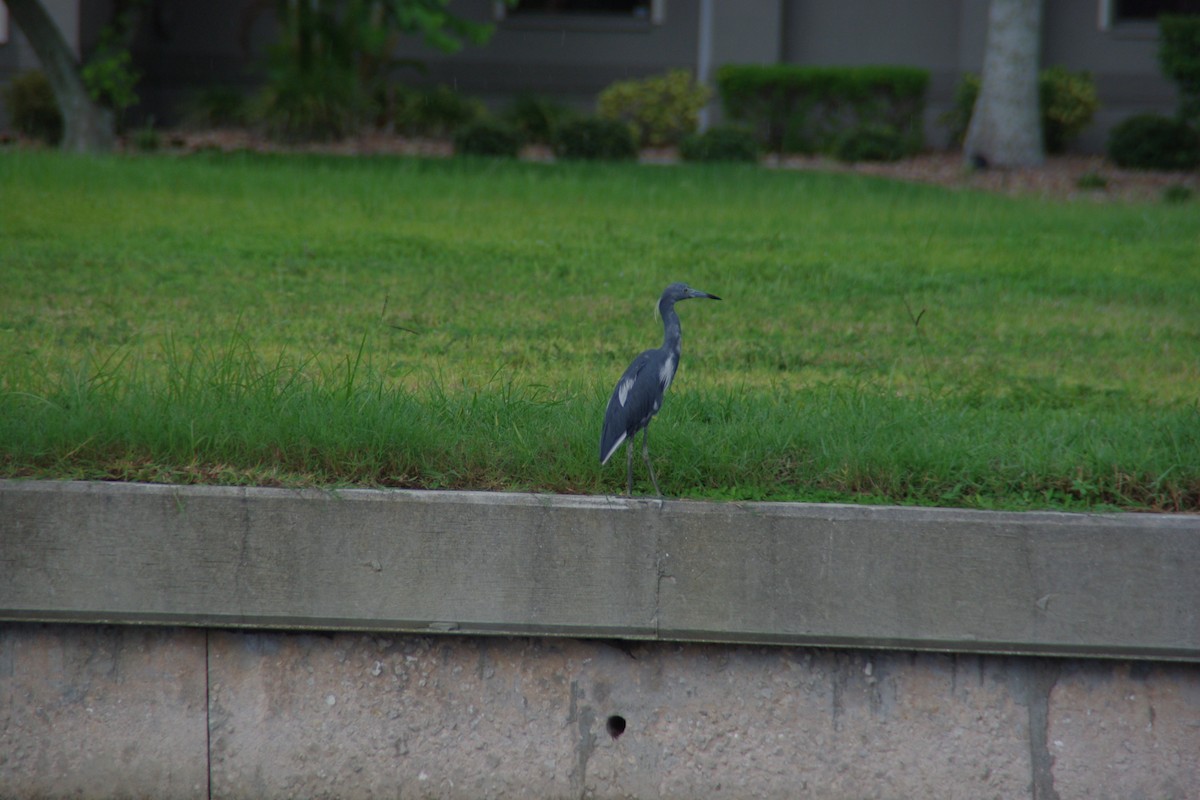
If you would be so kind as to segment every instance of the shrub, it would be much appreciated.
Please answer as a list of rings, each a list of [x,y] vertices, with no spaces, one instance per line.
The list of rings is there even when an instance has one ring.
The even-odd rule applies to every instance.
[[[435,137],[442,137],[453,134],[460,129],[483,118],[485,114],[484,105],[478,100],[464,95],[445,85],[439,85],[429,89],[405,90],[397,92],[394,123],[400,131],[413,135]]]
[[[981,77],[974,73],[964,73],[956,86],[951,108],[940,116],[938,122],[948,129],[951,147],[962,148],[981,86]]]
[[[1080,175],[1076,181],[1077,188],[1087,191],[1101,191],[1107,189],[1108,185],[1108,181],[1103,175],[1093,171],[1089,171]]]
[[[1059,65],[1042,71],[1039,76],[1039,96],[1045,149],[1051,153],[1063,153],[1068,146],[1091,121],[1099,105],[1094,80],[1088,71],[1073,73]],[[941,117],[941,122],[949,127],[952,145],[960,147],[965,137],[980,89],[982,79],[976,74],[969,73],[964,75],[956,90],[952,109]]]
[[[248,100],[242,92],[232,87],[220,86],[211,86],[198,91],[187,101],[183,115],[185,121],[189,126],[199,128],[224,128],[245,126],[250,122],[251,116]]]
[[[1163,191],[1163,201],[1169,204],[1181,204],[1190,202],[1194,195],[1193,190],[1188,186],[1181,184],[1170,184]]]
[[[1093,77],[1086,71],[1074,73],[1060,66],[1055,66],[1042,71],[1039,78],[1039,98],[1042,117],[1045,149],[1050,153],[1062,153],[1092,120],[1099,106],[1099,102]]]
[[[692,134],[683,139],[680,146],[680,154],[684,161],[705,162],[729,161],[736,162],[758,162],[760,150],[758,142],[752,133],[746,129],[733,126],[716,126],[700,134]]]
[[[1118,124],[1110,133],[1108,144],[1109,157],[1119,166],[1138,169],[1161,170],[1190,170],[1200,165],[1200,138],[1196,131],[1180,120],[1153,114],[1144,114],[1131,117]]]
[[[158,150],[161,145],[161,138],[158,131],[154,128],[153,121],[153,117],[149,118],[144,126],[133,131],[129,137],[129,142],[138,150],[145,152],[152,152]]]
[[[136,104],[139,100],[136,87],[142,76],[134,66],[133,59],[127,45],[133,36],[138,14],[134,4],[118,3],[110,22],[100,29],[98,39],[85,62],[81,65],[79,76],[93,101],[113,111],[116,122],[120,126],[126,109]]]
[[[606,160],[631,160],[637,157],[637,146],[632,132],[627,124],[616,120],[593,117],[587,117],[571,121],[563,125],[556,138],[554,147],[557,157],[565,159]]]
[[[1186,120],[1194,121],[1200,118],[1200,15],[1181,16],[1165,15],[1158,19],[1161,33],[1159,60],[1164,74],[1176,82],[1180,91],[1180,116]]]
[[[263,96],[262,111],[268,134],[282,140],[326,140],[343,138],[357,130],[368,112],[369,102],[354,72],[327,67],[303,70],[294,65],[285,65],[275,71]]]
[[[61,140],[63,132],[63,120],[55,99],[52,87],[46,75],[38,70],[17,75],[3,91],[3,97],[13,128],[23,135],[55,144]]]
[[[519,152],[521,141],[519,134],[508,125],[499,121],[487,119],[480,119],[459,129],[454,138],[455,154],[491,157],[515,158]]]
[[[142,75],[133,66],[132,56],[127,49],[102,46],[80,70],[80,76],[93,100],[117,112],[118,116],[127,108],[137,103],[139,99],[135,88]]]
[[[840,160],[849,162],[868,161],[895,161],[901,159],[906,153],[904,138],[897,130],[883,126],[866,126],[852,130],[840,139],[834,147],[833,154]]]
[[[905,153],[916,152],[922,146],[924,97],[929,78],[928,70],[907,67],[807,67],[791,65],[726,65],[719,70],[717,80],[725,112],[730,119],[750,124],[765,145],[776,151],[811,152],[833,152],[844,137],[854,129],[889,128],[899,133],[903,140]]]
[[[696,83],[687,70],[674,70],[663,75],[614,83],[601,93],[598,103],[598,112],[601,117],[625,122],[632,126],[640,145],[660,147],[678,144],[683,137],[695,130],[699,112],[711,99],[711,89]]]
[[[526,141],[539,144],[552,144],[558,129],[567,121],[576,115],[567,105],[536,95],[525,94],[516,97],[502,115],[502,119],[521,134]]]

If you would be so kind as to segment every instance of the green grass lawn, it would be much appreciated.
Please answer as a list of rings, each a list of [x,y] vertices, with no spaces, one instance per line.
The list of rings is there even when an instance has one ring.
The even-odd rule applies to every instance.
[[[672,496],[933,504],[1013,508],[1138,508],[1200,511],[1200,216],[1193,205],[1066,203],[1008,198],[848,176],[736,167],[656,167],[249,155],[80,159],[50,153],[6,152],[0,163],[0,475],[285,485],[381,485],[603,493],[623,490],[625,464],[597,464],[599,427],[608,393],[631,357],[662,339],[652,305],[666,283],[682,279],[725,300],[682,304],[683,364],[651,434],[661,484]],[[634,491],[650,489],[642,469]]]

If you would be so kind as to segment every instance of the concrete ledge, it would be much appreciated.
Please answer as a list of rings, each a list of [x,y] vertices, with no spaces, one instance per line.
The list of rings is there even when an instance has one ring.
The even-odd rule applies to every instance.
[[[0,481],[0,620],[549,635],[1189,660],[1200,662],[1200,517],[1190,515],[1006,513],[802,504],[722,504],[509,494],[371,490],[317,491],[60,482]]]

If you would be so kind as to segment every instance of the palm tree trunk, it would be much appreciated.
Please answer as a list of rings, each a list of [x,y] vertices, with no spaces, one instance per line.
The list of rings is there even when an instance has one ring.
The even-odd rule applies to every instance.
[[[981,88],[970,123],[964,145],[964,153],[970,164],[1003,167],[1037,166],[1044,161],[1043,139],[1038,93],[1042,0],[991,0]]]
[[[90,96],[80,76],[80,65],[74,53],[51,16],[40,0],[4,0],[17,25],[31,44],[52,87],[64,122],[63,150],[80,153],[105,152],[112,149],[115,139],[115,120],[112,112],[95,102]]]

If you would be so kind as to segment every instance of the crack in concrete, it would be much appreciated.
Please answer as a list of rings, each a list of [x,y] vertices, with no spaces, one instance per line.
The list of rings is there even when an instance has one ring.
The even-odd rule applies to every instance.
[[[665,576],[664,563],[664,553],[662,547],[661,532],[656,530],[655,539],[655,565],[656,577],[654,595],[654,609],[652,621],[654,628],[654,638],[658,641],[661,637],[661,605],[662,583]]]
[[[1059,678],[1059,662],[1047,659],[1035,659],[1028,662],[1028,671],[1023,682],[1026,693],[1026,701],[1029,717],[1029,737],[1032,795],[1033,800],[1061,800],[1054,786],[1054,757],[1050,750],[1048,738],[1050,696]]]
[[[581,800],[587,795],[586,777],[588,762],[596,746],[596,738],[591,728],[595,719],[594,710],[589,706],[579,707],[578,701],[585,695],[575,679],[570,682],[570,696],[567,722],[576,724],[578,732],[578,741],[576,747],[576,762],[569,775],[569,781],[573,793],[577,793]]]
[[[656,521],[654,525],[655,553],[655,574],[654,605],[652,621],[654,631],[653,636],[656,641],[662,641],[661,621],[662,605],[662,594],[664,581],[670,580],[674,577],[669,573],[666,566],[669,556],[664,547],[664,536],[662,526]]]

